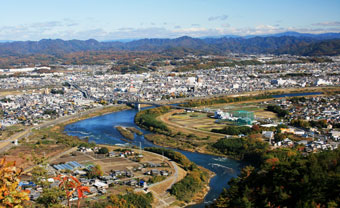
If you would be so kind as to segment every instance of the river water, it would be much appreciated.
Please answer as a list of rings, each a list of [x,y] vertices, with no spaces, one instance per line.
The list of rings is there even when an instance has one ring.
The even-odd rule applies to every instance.
[[[115,129],[115,126],[135,127],[140,130],[145,134],[150,132],[139,128],[134,122],[134,117],[138,111],[133,109],[112,113],[84,120],[70,124],[65,127],[65,131],[68,135],[77,136],[81,138],[87,138],[88,136],[90,142],[92,141],[98,144],[121,144],[125,143],[122,139],[122,137],[119,132]],[[176,151],[180,152],[193,162],[214,172],[217,175],[210,180],[210,191],[206,196],[203,203],[191,206],[189,207],[204,207],[207,203],[211,202],[219,196],[223,189],[228,187],[228,181],[232,178],[237,176],[245,163],[224,157],[220,157],[193,152],[189,152],[175,149]],[[137,146],[148,147],[158,146],[144,139],[144,136],[140,136],[136,135],[135,139],[131,143]],[[323,93],[321,92],[304,92],[300,93],[296,93],[275,95],[273,97],[277,98],[288,97],[301,96],[318,95]]]
[[[122,137],[120,134],[115,128],[115,126],[135,127],[145,133],[151,133],[139,128],[134,122],[134,117],[138,111],[133,109],[112,113],[97,117],[91,118],[67,125],[64,130],[68,135],[77,136],[81,138],[89,137],[89,141],[92,141],[98,144],[119,144],[126,143],[121,139]],[[232,178],[237,176],[243,165],[242,162],[227,158],[179,150],[175,150],[180,152],[193,162],[210,170],[215,172],[216,176],[211,179],[210,184],[210,190],[205,198],[203,203],[192,206],[190,207],[202,207],[206,204],[217,198],[224,188],[228,187],[228,181]],[[137,146],[148,147],[157,146],[144,139],[144,137],[137,135],[132,143]]]
[[[299,93],[290,93],[286,94],[272,95],[272,97],[276,98],[291,97],[306,96],[316,95],[320,95],[324,93],[321,92],[303,92]]]

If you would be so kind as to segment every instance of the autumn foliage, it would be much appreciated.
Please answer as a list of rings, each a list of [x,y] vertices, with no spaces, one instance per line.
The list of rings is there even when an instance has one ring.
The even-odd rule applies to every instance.
[[[26,201],[29,201],[29,196],[27,192],[22,190],[18,187],[20,180],[20,176],[22,172],[22,170],[17,168],[16,169],[15,162],[7,162],[5,158],[0,159],[0,208],[5,207],[13,207],[18,208],[23,207],[23,203]]]
[[[68,203],[68,207],[70,207],[70,200],[74,192],[75,193],[76,191],[78,198],[78,204],[77,202],[78,208],[79,208],[81,199],[87,197],[83,194],[86,192],[90,193],[90,191],[88,187],[84,186],[82,186],[81,182],[76,178],[72,176],[64,176],[58,175],[60,176],[53,178],[56,180],[60,181],[59,187],[63,189],[66,193],[66,195]]]

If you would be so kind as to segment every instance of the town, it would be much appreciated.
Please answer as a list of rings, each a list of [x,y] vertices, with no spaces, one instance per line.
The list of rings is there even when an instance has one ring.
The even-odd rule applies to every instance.
[[[1,96],[0,103],[2,110],[0,116],[2,128],[16,124],[31,125],[36,125],[44,120],[78,113],[88,109],[104,105],[118,103],[122,101],[143,101],[155,102],[177,98],[183,98],[206,97],[256,91],[276,89],[331,86],[340,86],[339,70],[340,64],[336,56],[333,62],[327,63],[274,64],[251,65],[205,69],[183,72],[176,72],[173,67],[168,68],[163,66],[154,72],[119,74],[110,72],[111,67],[106,65],[100,66],[53,66],[53,70],[49,67],[44,67],[13,69],[2,70],[2,79],[0,79],[0,88],[4,91],[9,91],[14,93]],[[266,62],[262,60],[281,60],[283,57],[269,57],[257,56],[254,60]],[[175,62],[185,62],[186,59],[205,60],[206,57],[187,56]],[[240,58],[240,60],[254,59],[254,55]],[[287,57],[295,60],[297,57]],[[168,59],[161,62],[170,62]]]
[[[12,150],[13,158],[30,159],[14,152],[17,147],[25,151],[30,147],[43,149],[40,154],[44,160],[49,148],[56,148],[50,152],[49,159],[32,164],[36,153],[32,152],[31,167],[26,167],[19,185],[21,189],[29,192],[29,197],[32,203],[40,203],[46,196],[44,190],[53,190],[59,188],[62,180],[73,181],[89,189],[85,203],[92,203],[113,194],[140,193],[151,193],[157,199],[152,206],[167,207],[181,198],[169,193],[173,185],[190,176],[191,171],[182,164],[178,164],[169,158],[149,152],[135,146],[137,137],[142,137],[158,146],[151,138],[155,136],[159,139],[172,137],[179,141],[191,145],[170,146],[166,143],[160,143],[165,146],[194,152],[204,150],[218,155],[225,154],[217,145],[225,140],[232,141],[253,137],[260,140],[271,151],[293,149],[306,156],[319,152],[336,150],[339,146],[340,99],[338,88],[340,84],[339,68],[340,62],[338,57],[332,57],[332,61],[317,63],[295,63],[301,57],[293,56],[255,55],[231,56],[239,61],[251,61],[251,64],[183,70],[188,62],[214,60],[213,57],[189,55],[182,59],[166,60],[158,60],[147,64],[160,65],[156,70],[137,73],[123,73],[111,70],[119,63],[114,62],[104,65],[55,65],[1,70],[0,86],[2,90],[0,100],[1,139],[3,146],[0,150],[7,154]],[[164,136],[155,128],[146,129],[153,133],[146,135],[135,127],[115,126],[109,128],[118,130],[126,143],[107,146],[94,144],[91,136],[78,134],[77,142],[69,142],[76,138],[67,135],[67,141],[63,141],[65,133],[64,126],[53,127],[54,121],[60,119],[64,122],[71,118],[75,119],[69,123],[75,122],[87,112],[110,107],[126,106],[122,104],[137,103],[167,105],[173,101],[181,103],[169,112],[169,118],[152,121],[160,124],[165,121],[167,131]],[[63,205],[81,200],[76,192],[66,198],[59,196]],[[220,99],[224,102],[189,106],[201,100]],[[208,163],[214,168],[224,168],[220,164]],[[12,136],[20,133],[24,134],[14,140],[9,140]],[[170,129],[173,124],[184,128]],[[230,103],[222,99],[236,99]],[[297,92],[294,96],[290,96],[289,92]],[[14,141],[9,146],[5,143],[9,141]],[[243,103],[241,98],[250,99]],[[285,63],[271,63],[281,61]]]

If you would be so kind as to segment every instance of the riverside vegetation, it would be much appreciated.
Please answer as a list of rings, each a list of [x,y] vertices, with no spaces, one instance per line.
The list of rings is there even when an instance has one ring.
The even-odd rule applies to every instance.
[[[134,135],[133,132],[132,132],[126,128],[121,126],[117,126],[116,128],[122,136],[128,139],[132,140],[134,139]]]
[[[138,135],[143,135],[143,132],[142,132],[134,127],[127,127],[127,129],[134,133],[136,133]]]
[[[171,134],[171,132],[164,123],[159,121],[155,118],[170,111],[170,107],[168,106],[165,106],[161,107],[144,110],[137,113],[135,117],[135,123],[143,128],[153,132],[162,133],[167,135]]]
[[[133,140],[134,138],[134,132],[137,135],[143,135],[143,133],[139,130],[133,127],[126,127],[119,126],[115,127],[119,132],[122,136],[128,139]]]

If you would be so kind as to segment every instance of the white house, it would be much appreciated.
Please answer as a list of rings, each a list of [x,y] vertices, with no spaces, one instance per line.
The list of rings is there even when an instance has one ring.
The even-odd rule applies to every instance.
[[[340,137],[340,131],[336,131],[334,130],[330,132],[332,136],[335,140],[338,140]]]
[[[274,132],[272,131],[263,131],[262,134],[264,137],[270,140],[274,138]]]

